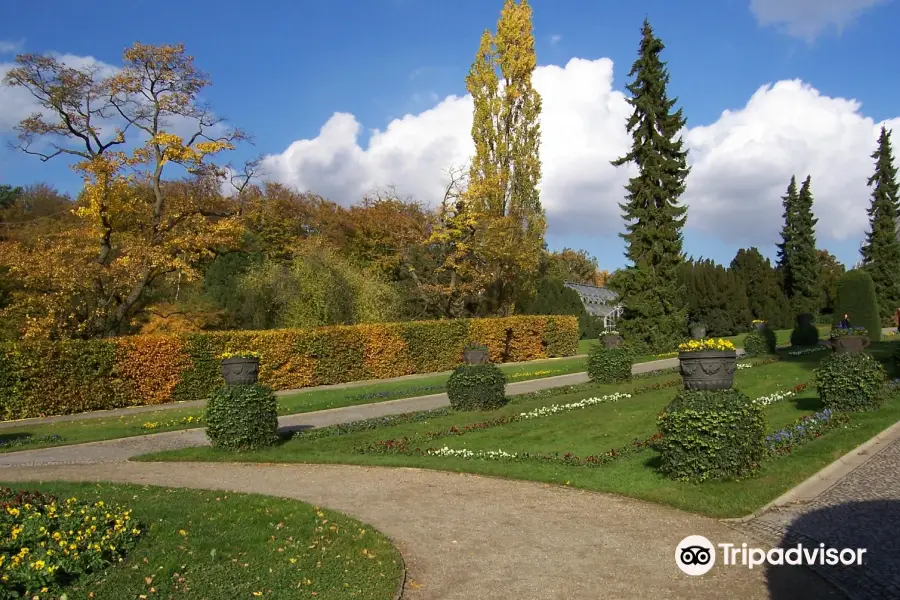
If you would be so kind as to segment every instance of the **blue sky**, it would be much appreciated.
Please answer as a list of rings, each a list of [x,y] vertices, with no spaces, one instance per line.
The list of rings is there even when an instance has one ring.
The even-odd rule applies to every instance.
[[[502,1],[458,0],[452,3],[417,0],[349,0],[247,3],[234,1],[100,0],[85,4],[51,0],[42,4],[5,2],[0,7],[0,46],[28,52],[57,52],[89,57],[119,65],[122,49],[137,40],[146,43],[184,43],[201,68],[211,74],[214,84],[204,95],[216,111],[254,136],[255,146],[239,150],[239,155],[280,154],[296,140],[315,138],[335,112],[351,113],[362,128],[357,143],[365,150],[370,129],[384,130],[393,119],[422,113],[450,95],[464,95],[464,80],[483,29],[495,26]],[[815,32],[797,25],[809,0],[793,0],[796,9],[783,24],[761,24],[747,0],[617,3],[582,0],[532,0],[539,65],[565,65],[572,58],[613,60],[613,90],[621,90],[635,53],[641,21],[647,15],[664,41],[672,77],[671,93],[679,97],[691,127],[716,124],[724,110],[740,111],[762,84],[801,78],[825,97],[855,99],[862,105],[858,112],[876,123],[897,117],[900,79],[892,52],[893,23],[900,22],[900,2],[871,0],[831,1],[845,8],[831,15],[833,24]],[[550,245],[584,248],[597,255],[604,269],[622,266],[621,244],[609,227],[568,227],[551,215]],[[714,225],[720,218],[725,229],[742,225],[728,220],[738,206],[703,214],[704,229],[687,231],[686,251],[728,262],[743,241]],[[79,184],[63,163],[47,164],[0,149],[0,181],[18,184],[47,181],[74,192]],[[822,235],[821,244],[846,262],[853,262],[861,234],[858,227],[844,237]],[[777,231],[770,217],[754,240],[770,257],[774,249],[765,245]],[[808,164],[826,173],[843,164],[839,156]],[[766,199],[760,210],[778,210],[771,185],[757,192]],[[812,10],[805,22],[827,22],[830,17]],[[594,214],[598,222],[612,219],[613,209]],[[753,192],[734,203],[754,202]],[[0,54],[0,63],[9,62],[13,53]],[[859,197],[853,207],[859,211],[865,198]],[[345,204],[358,198],[332,198]],[[614,209],[614,197],[601,200]]]

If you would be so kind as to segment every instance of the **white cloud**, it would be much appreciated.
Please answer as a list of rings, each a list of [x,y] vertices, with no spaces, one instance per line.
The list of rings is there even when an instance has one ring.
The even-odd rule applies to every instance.
[[[562,40],[562,35],[558,34],[554,34],[550,36],[550,41],[551,45],[555,45],[556,44]]]
[[[0,54],[4,54],[13,53],[20,51],[24,46],[24,39],[16,41],[8,40],[0,40]]]
[[[865,210],[868,203],[866,180],[872,169],[871,155],[880,125],[862,114],[856,101],[824,96],[800,81],[784,81],[761,87],[742,109],[724,112],[714,124],[689,128],[685,133],[693,169],[688,181],[689,228],[733,243],[767,245],[775,241],[781,222],[781,196],[792,174],[812,177],[820,240],[841,240],[862,235],[867,224]],[[614,168],[608,162],[626,152],[630,142],[624,126],[630,110],[622,93],[612,88],[612,61],[573,59],[564,67],[543,65],[536,70],[533,82],[543,97],[542,132],[542,198],[553,234],[610,234],[622,230],[619,205],[631,168]],[[392,121],[384,130],[373,130],[365,147],[360,145],[361,124],[351,114],[335,113],[314,139],[299,140],[263,162],[268,177],[349,205],[371,189],[395,184],[398,191],[433,205],[440,201],[448,167],[464,163],[474,150],[470,137],[472,99],[451,95],[429,110]],[[900,118],[887,123],[900,131]]]
[[[839,34],[862,13],[867,10],[886,3],[891,0],[750,0],[750,8],[760,25],[767,26],[772,25],[783,28],[787,33],[811,43],[827,29],[834,27]]]

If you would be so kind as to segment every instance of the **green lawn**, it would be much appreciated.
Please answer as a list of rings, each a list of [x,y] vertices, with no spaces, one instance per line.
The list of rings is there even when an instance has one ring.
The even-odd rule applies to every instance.
[[[400,555],[384,535],[348,517],[297,501],[262,496],[141,486],[63,483],[30,483],[0,484],[18,490],[39,490],[59,497],[128,505],[147,532],[122,564],[82,578],[64,590],[69,600],[92,598],[114,599],[137,598],[261,598],[265,599],[326,598],[384,599],[393,596],[402,573]]]
[[[541,481],[621,494],[669,504],[680,508],[720,517],[734,517],[750,513],[877,433],[900,419],[900,399],[896,396],[877,412],[854,415],[850,424],[795,449],[791,454],[767,461],[759,476],[743,481],[696,484],[671,482],[656,473],[657,453],[650,448],[598,468],[529,461],[497,461],[448,457],[361,453],[355,450],[381,440],[402,438],[463,426],[504,415],[508,416],[552,404],[563,404],[655,383],[678,380],[676,374],[668,373],[616,386],[596,386],[590,391],[552,397],[514,399],[508,406],[490,413],[452,413],[427,420],[319,439],[296,438],[267,451],[236,455],[201,447],[145,456],[139,460],[177,460],[330,463],[421,467]],[[676,387],[643,393],[628,399],[550,416],[411,444],[411,447],[540,453],[572,453],[582,457],[629,445],[632,440],[650,437],[656,430],[656,415],[674,397]],[[826,352],[793,357],[784,353],[780,362],[737,371],[735,386],[753,398],[785,390],[813,379],[812,371]],[[812,385],[807,390],[764,409],[771,432],[823,408]],[[890,352],[887,346],[878,353]]]

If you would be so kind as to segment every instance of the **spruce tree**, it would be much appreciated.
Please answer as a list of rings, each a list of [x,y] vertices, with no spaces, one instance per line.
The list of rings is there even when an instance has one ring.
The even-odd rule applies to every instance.
[[[896,234],[897,217],[900,210],[900,197],[898,193],[897,170],[893,162],[890,136],[891,132],[882,127],[876,151],[871,156],[875,161],[875,172],[868,180],[868,186],[872,188],[872,198],[868,213],[870,221],[870,229],[867,233],[865,243],[861,249],[863,267],[871,276],[873,280],[883,325],[890,325],[895,311],[900,307],[900,242]]]
[[[782,242],[777,244],[778,252],[777,268],[781,275],[781,283],[785,296],[789,298],[793,287],[793,281],[790,260],[793,254],[794,232],[796,230],[798,194],[796,183],[796,177],[792,176],[785,195],[782,200],[784,210],[783,215],[784,222],[781,233]]]
[[[821,287],[819,283],[819,260],[816,245],[815,226],[818,220],[813,216],[812,207],[814,202],[811,187],[811,177],[807,176],[799,190],[796,214],[796,226],[793,233],[791,264],[791,306],[797,314],[818,312],[820,305]]]
[[[668,70],[660,57],[665,45],[654,34],[649,22],[645,20],[637,59],[628,74],[632,81],[626,86],[632,97],[627,100],[634,110],[626,126],[633,139],[631,151],[611,163],[617,167],[633,161],[638,167],[638,175],[629,180],[625,202],[620,205],[626,225],[626,233],[620,234],[626,242],[626,256],[631,264],[614,279],[617,290],[621,293],[625,311],[617,326],[628,341],[638,348],[656,352],[671,350],[685,336],[687,313],[679,268],[684,263],[682,231],[686,221],[686,207],[679,203],[688,173],[687,152],[679,134],[686,122],[681,109],[675,109],[677,99],[670,99],[667,94]]]

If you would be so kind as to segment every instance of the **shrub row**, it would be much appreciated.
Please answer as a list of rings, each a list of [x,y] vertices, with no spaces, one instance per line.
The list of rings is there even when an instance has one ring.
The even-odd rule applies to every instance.
[[[607,384],[629,382],[632,378],[633,354],[628,348],[607,348],[598,344],[591,347],[589,351],[587,371],[591,381],[598,384]]]
[[[575,355],[579,335],[577,319],[572,316],[518,316],[501,318],[410,322],[329,327],[306,330],[277,330],[198,333],[176,336],[136,336],[104,340],[22,341],[0,345],[0,415],[4,420],[110,409],[131,406],[206,399],[223,384],[217,358],[223,351],[255,351],[261,354],[259,383],[278,390],[448,370],[462,363],[462,350],[469,344],[487,345],[492,363],[496,363]]]

